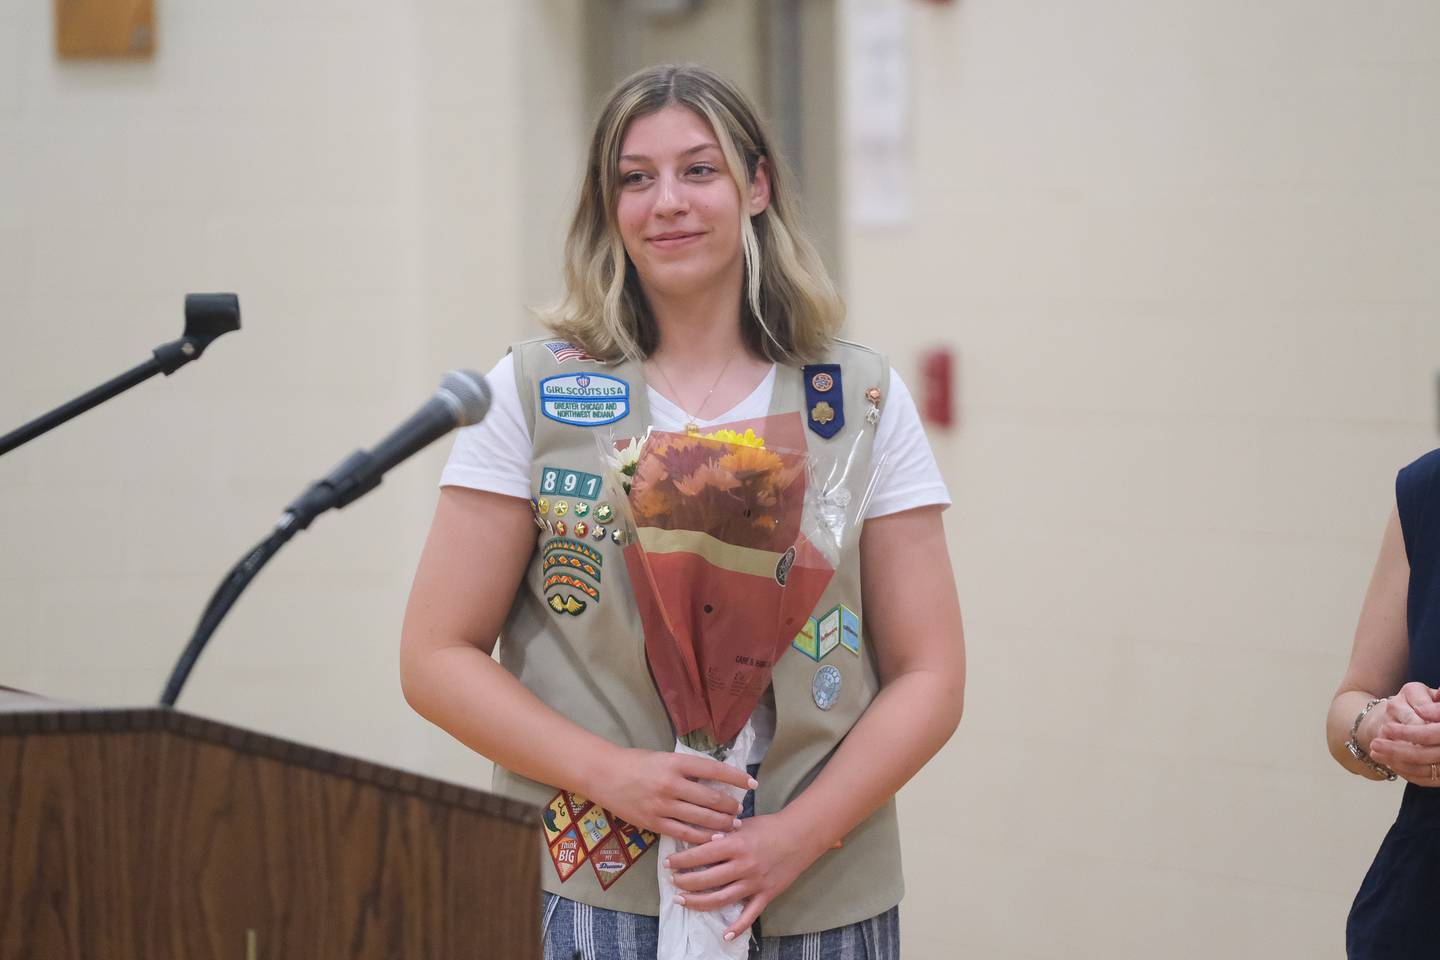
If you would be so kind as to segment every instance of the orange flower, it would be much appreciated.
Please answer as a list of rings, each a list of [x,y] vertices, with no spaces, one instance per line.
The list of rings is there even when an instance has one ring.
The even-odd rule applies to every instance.
[[[692,474],[675,482],[675,488],[682,494],[689,496],[699,496],[706,488],[720,491],[730,491],[741,485],[733,473],[716,464],[708,463],[700,466]]]

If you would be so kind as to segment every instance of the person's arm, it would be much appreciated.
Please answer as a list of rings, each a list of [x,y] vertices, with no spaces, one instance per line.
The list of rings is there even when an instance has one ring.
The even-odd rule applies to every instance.
[[[1387,744],[1374,742],[1383,729],[1393,741],[1402,725],[1431,725],[1440,720],[1440,705],[1435,704],[1433,691],[1419,683],[1403,684],[1408,664],[1407,599],[1410,570],[1397,510],[1392,511],[1360,616],[1349,665],[1327,715],[1326,730],[1330,754],[1349,771],[1374,780],[1384,779],[1384,775],[1353,756],[1346,747],[1354,722],[1370,699],[1389,697],[1369,711],[1356,733],[1357,745],[1379,763],[1387,765]],[[1440,743],[1440,725],[1430,732]]]
[[[727,940],[747,929],[768,905],[819,857],[885,803],[943,746],[959,724],[963,708],[965,661],[961,616],[939,506],[914,509],[865,521],[861,542],[863,612],[880,667],[881,689],[817,778],[777,815],[754,817],[727,837],[672,856],[668,864],[675,871],[708,866],[689,874],[676,873],[675,881],[690,908],[709,911],[748,897],[747,908],[726,934]]]
[[[717,791],[694,782],[698,779],[724,780],[743,788],[751,782],[745,773],[709,759],[619,747],[574,723],[545,705],[490,656],[531,558],[535,535],[530,505],[525,499],[447,485],[443,489],[409,597],[401,637],[400,672],[403,693],[413,709],[472,749],[517,774],[580,793],[633,824],[690,842],[705,842],[717,830],[732,830],[740,804]]]

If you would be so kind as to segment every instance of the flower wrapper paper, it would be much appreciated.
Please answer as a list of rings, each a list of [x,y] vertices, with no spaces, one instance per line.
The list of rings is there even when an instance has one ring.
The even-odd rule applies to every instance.
[[[843,551],[854,541],[881,466],[859,477],[857,443],[835,444],[833,457],[813,457],[806,449],[805,426],[797,413],[719,427],[711,438],[654,431],[624,442],[596,436],[626,542],[624,556],[642,625],[648,666],[674,728],[677,752],[706,756],[744,770],[754,741],[750,717],[770,681],[773,669],[814,610],[834,574]],[[687,846],[662,836],[657,866],[661,891],[659,960],[693,957],[746,957],[749,935],[725,944],[722,934],[744,909],[742,904],[706,914],[673,905],[675,890],[662,866],[669,853]],[[743,790],[711,783],[739,800]]]
[[[657,960],[679,960],[696,957],[711,958],[718,960],[745,960],[749,954],[751,935],[748,930],[728,943],[723,939],[726,929],[740,917],[745,905],[744,901],[713,911],[705,912],[687,909],[674,903],[674,897],[681,892],[670,880],[670,871],[663,866],[672,854],[691,848],[692,844],[662,835],[658,842],[657,870],[660,894]],[[753,727],[748,722],[737,736],[724,762],[742,771],[754,739]],[[745,790],[712,781],[700,781],[706,785],[721,791],[737,800],[742,800]],[[677,740],[674,752],[695,756],[710,755],[691,748]]]

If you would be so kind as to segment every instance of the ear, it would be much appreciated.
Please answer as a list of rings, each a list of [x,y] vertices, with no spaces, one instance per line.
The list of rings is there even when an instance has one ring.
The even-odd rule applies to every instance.
[[[749,213],[751,217],[756,216],[768,209],[770,202],[770,183],[769,168],[766,158],[762,156],[758,161],[755,174],[750,186]]]

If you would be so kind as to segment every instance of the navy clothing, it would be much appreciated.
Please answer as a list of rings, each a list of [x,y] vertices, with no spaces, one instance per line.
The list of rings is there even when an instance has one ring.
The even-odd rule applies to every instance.
[[[1400,960],[1435,957],[1440,926],[1440,789],[1407,784],[1398,814],[1358,892],[1347,922],[1347,957],[1351,960]],[[1410,571],[1407,603],[1409,662],[1406,680],[1440,688],[1440,453],[1437,449],[1401,470],[1396,480],[1396,500]]]

